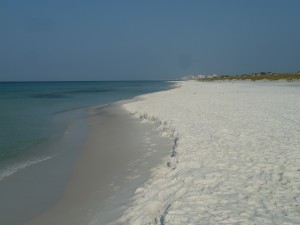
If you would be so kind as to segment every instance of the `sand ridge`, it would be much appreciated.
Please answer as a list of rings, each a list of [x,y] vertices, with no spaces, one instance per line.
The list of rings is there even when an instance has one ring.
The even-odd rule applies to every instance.
[[[166,134],[173,136],[175,145],[168,164],[157,167],[153,169],[152,177],[141,187],[136,190],[135,196],[119,222],[123,224],[231,224],[300,224],[300,218],[300,112],[300,85],[291,84],[287,82],[247,82],[204,82],[190,81],[180,83],[181,87],[167,91],[144,95],[137,101],[124,104],[125,109],[136,116],[155,124]]]

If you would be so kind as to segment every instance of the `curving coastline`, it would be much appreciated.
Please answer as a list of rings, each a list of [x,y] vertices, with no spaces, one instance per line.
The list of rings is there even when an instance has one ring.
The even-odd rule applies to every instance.
[[[142,124],[132,118],[125,110],[121,108],[119,103],[90,108],[87,120],[87,124],[90,130],[88,135],[80,149],[79,155],[73,167],[63,192],[57,200],[47,209],[26,223],[28,225],[51,225],[55,224],[62,225],[70,224],[74,225],[93,224],[107,224],[119,218],[124,209],[124,207],[131,197],[135,189],[146,181],[149,176],[151,168],[160,163],[162,159],[167,155],[171,147],[170,140],[166,138],[162,138],[152,127],[146,124]]]

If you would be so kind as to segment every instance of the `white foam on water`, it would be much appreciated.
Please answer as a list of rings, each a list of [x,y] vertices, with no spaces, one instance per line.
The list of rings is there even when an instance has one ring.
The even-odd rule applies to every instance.
[[[20,170],[21,170],[28,167],[33,165],[50,159],[56,156],[57,155],[52,155],[54,156],[48,156],[37,158],[28,159],[20,162],[16,162],[12,164],[5,166],[5,168],[1,169],[0,172],[0,181],[6,178],[7,177],[12,175]]]

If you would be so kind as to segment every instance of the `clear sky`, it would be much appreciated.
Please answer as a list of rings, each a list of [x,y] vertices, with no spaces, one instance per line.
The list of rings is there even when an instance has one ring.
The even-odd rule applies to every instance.
[[[84,0],[80,1],[76,0],[0,0],[0,81],[35,80],[109,80],[172,79],[191,74],[233,74],[268,71],[279,72],[291,72],[300,71],[300,0],[161,0]]]

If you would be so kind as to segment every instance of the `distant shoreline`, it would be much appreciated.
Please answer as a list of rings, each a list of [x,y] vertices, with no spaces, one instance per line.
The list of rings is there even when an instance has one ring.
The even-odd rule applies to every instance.
[[[249,80],[253,81],[260,80],[271,80],[269,81],[284,80],[291,81],[300,80],[300,72],[294,73],[278,73],[266,72],[262,72],[260,73],[249,74],[235,75],[228,75],[200,78],[195,79],[201,81],[206,81],[225,80]]]

